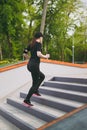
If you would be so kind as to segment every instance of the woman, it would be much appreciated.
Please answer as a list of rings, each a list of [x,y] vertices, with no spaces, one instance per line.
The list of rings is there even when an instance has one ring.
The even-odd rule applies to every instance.
[[[44,79],[45,77],[45,76],[40,70],[40,66],[39,68],[40,62],[40,58],[44,58],[48,59],[50,56],[49,54],[43,55],[41,50],[42,40],[43,36],[41,32],[39,32],[35,34],[33,41],[24,51],[24,56],[26,57],[29,50],[31,54],[31,55],[30,59],[27,65],[28,70],[31,72],[32,80],[32,86],[29,91],[24,101],[24,103],[25,103],[32,106],[31,102],[30,101],[31,96],[34,94],[37,94],[35,95],[40,96],[39,91],[39,89],[38,91],[40,85]]]

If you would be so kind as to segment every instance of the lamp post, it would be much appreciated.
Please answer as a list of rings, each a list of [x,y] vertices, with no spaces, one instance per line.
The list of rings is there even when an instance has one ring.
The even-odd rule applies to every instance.
[[[74,63],[74,36],[73,34],[72,46],[72,63]]]

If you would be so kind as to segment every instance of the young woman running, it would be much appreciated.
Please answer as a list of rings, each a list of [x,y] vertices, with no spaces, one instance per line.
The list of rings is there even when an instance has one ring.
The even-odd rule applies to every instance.
[[[25,47],[24,54],[22,54],[26,57],[28,53],[29,50],[31,54],[31,55],[30,59],[27,65],[28,70],[31,72],[32,80],[32,85],[25,99],[24,98],[24,103],[29,104],[27,105],[32,105],[30,101],[31,96],[34,94],[38,95],[36,96],[41,96],[38,89],[39,89],[40,84],[41,84],[45,77],[45,76],[40,70],[40,58],[46,58],[46,59],[50,58],[50,55],[48,54],[44,55],[43,53],[42,55],[42,48],[41,50],[43,36],[41,32],[37,32],[39,33],[36,33],[33,40],[31,44],[30,43],[26,49]]]

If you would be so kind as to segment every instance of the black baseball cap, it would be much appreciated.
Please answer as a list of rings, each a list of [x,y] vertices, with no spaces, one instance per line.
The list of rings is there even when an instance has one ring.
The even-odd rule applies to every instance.
[[[37,38],[43,37],[43,34],[41,32],[37,32],[34,37]]]

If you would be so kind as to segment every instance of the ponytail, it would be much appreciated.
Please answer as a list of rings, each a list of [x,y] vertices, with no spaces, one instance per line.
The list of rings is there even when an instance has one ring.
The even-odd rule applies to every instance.
[[[37,38],[33,38],[33,39],[30,45],[31,48],[35,45],[36,39]]]

